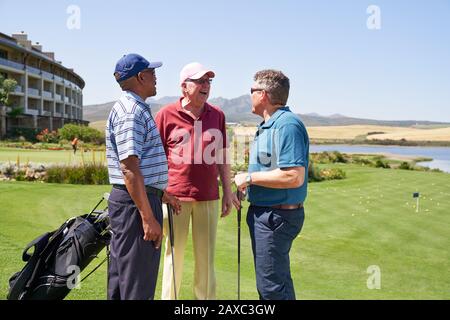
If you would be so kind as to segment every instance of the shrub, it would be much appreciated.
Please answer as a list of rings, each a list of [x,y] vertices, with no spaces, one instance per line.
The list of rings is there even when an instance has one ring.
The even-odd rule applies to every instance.
[[[309,162],[308,171],[308,182],[314,182],[312,181],[318,182],[324,180],[320,174],[320,170],[317,170],[312,160]]]
[[[377,168],[390,168],[390,165],[386,162],[383,161],[379,159],[377,161],[376,159],[375,166]]]
[[[324,151],[325,152],[311,154],[311,159],[319,163],[347,163],[348,161],[348,156],[337,151],[330,152]]]
[[[398,168],[400,169],[407,170],[413,170],[413,166],[412,168],[411,165],[407,162],[402,162]]]
[[[333,152],[334,157],[333,160],[334,163],[347,163],[347,159],[344,156],[344,155],[337,151]]]
[[[373,165],[373,163],[370,159],[356,156],[355,155],[352,159],[352,163],[356,164],[365,165],[369,165],[369,166]]]
[[[338,168],[333,168],[331,169],[324,169],[320,171],[320,175],[323,180],[329,180],[344,179],[346,178],[346,174],[342,169]]]
[[[50,132],[47,128],[43,130],[36,136],[36,139],[41,142],[50,143],[58,143],[59,139],[59,135],[57,131],[52,131]]]
[[[94,128],[86,126],[73,124],[66,124],[59,130],[60,138],[65,140],[72,141],[76,137],[81,140],[85,142],[91,142],[97,144],[104,144],[104,137],[102,132]]]
[[[37,142],[37,141],[36,137],[39,132],[37,129],[29,128],[15,127],[17,128],[13,128],[9,131],[7,136],[10,138],[17,139],[20,141],[24,141]]]
[[[46,177],[45,181],[51,183],[85,184],[91,184],[100,185],[109,184],[108,173],[107,167],[103,165],[99,164],[89,164],[82,166],[55,166],[48,168]]]

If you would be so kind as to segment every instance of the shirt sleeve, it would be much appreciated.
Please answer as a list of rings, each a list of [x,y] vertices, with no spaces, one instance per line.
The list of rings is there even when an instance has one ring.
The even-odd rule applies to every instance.
[[[277,158],[277,166],[280,168],[294,167],[301,166],[305,167],[308,159],[306,157],[308,156],[305,133],[299,125],[292,124],[288,124],[278,129],[275,133],[276,148]]]
[[[132,155],[134,155],[141,159],[142,152],[142,148],[145,140],[145,132],[146,134],[145,124],[137,113],[128,113],[119,119],[114,128],[115,139],[119,158],[119,162],[127,158]]]
[[[156,113],[156,114],[154,118],[155,123],[157,127],[161,140],[164,149],[166,153],[167,156],[168,152],[168,148],[167,139],[168,135],[166,131],[167,126],[166,126],[165,122],[166,117],[165,116],[165,112],[166,112],[163,108]]]

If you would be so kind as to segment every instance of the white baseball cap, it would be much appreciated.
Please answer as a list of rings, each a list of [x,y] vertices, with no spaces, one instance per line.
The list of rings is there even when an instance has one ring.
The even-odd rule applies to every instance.
[[[215,78],[215,73],[211,70],[207,68],[204,67],[204,66],[197,62],[193,62],[188,64],[184,66],[180,73],[180,86],[187,79],[192,79],[194,80],[199,79],[205,75],[206,73],[211,78]]]

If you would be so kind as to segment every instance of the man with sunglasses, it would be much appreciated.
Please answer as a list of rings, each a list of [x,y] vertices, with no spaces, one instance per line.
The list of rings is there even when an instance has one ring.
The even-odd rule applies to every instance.
[[[108,202],[110,223],[113,234],[111,242],[111,251],[108,275],[108,299],[117,300],[153,300],[157,278],[160,259],[160,248],[162,237],[162,201],[171,203],[175,209],[180,209],[177,200],[164,192],[167,185],[167,159],[149,105],[144,101],[149,97],[156,95],[156,80],[155,69],[161,66],[161,62],[150,62],[138,54],[129,54],[124,56],[117,62],[114,73],[115,78],[124,92],[112,108],[107,122],[106,133],[106,150],[108,166],[109,180],[113,186]]]
[[[224,113],[218,108],[207,103],[210,92],[212,78],[216,77],[215,73],[198,63],[190,63],[181,70],[179,83],[183,96],[177,101],[162,108],[156,115],[156,121],[168,159],[169,173],[168,191],[181,200],[181,213],[173,217],[174,241],[174,267],[172,261],[169,238],[166,238],[162,291],[162,299],[175,299],[172,268],[175,268],[176,291],[179,298],[183,269],[184,253],[191,219],[195,263],[194,282],[194,297],[199,300],[216,299],[216,283],[214,265],[215,245],[219,206],[219,198],[218,175],[221,179],[223,193],[221,211],[221,218],[229,214],[233,203],[236,207],[239,203],[231,190],[230,166],[227,162],[225,150],[227,146],[225,120]],[[164,224],[165,231],[167,224],[165,215]]]
[[[304,220],[304,210],[303,205],[307,192],[309,147],[309,139],[305,127],[301,121],[286,105],[290,87],[289,80],[281,71],[271,70],[263,70],[255,73],[253,86],[251,90],[252,112],[260,116],[264,119],[259,126],[250,151],[250,160],[248,172],[236,175],[234,180],[240,191],[247,193],[250,204],[247,215],[247,222],[250,232],[256,275],[257,288],[260,298],[266,300],[292,300],[296,298],[290,270],[289,252],[293,241],[300,233]]]

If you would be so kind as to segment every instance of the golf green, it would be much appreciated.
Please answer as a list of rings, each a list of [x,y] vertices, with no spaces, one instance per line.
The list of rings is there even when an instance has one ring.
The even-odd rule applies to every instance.
[[[369,168],[351,165],[335,165],[347,171],[347,179],[309,184],[309,192],[305,208],[306,219],[302,232],[293,245],[291,252],[291,269],[298,299],[450,299],[450,232],[450,174],[441,173]],[[26,244],[42,233],[55,229],[68,218],[88,212],[98,201],[102,195],[110,190],[110,186],[88,186],[17,182],[0,182],[0,298],[6,299],[9,277],[22,268],[21,253]],[[220,219],[218,229],[216,256],[217,299],[237,299],[237,233],[236,210],[230,216]],[[241,299],[257,299],[251,248],[244,213],[242,222]],[[104,265],[70,294],[66,299],[106,299],[106,265]],[[190,241],[186,253],[181,294],[180,299],[193,299],[192,287],[194,260]],[[420,192],[420,211],[416,213],[414,192]],[[160,299],[162,267],[161,262],[156,298]],[[91,270],[104,256],[104,250],[99,258],[94,260],[83,274]]]

